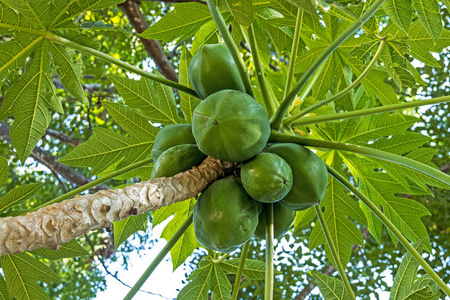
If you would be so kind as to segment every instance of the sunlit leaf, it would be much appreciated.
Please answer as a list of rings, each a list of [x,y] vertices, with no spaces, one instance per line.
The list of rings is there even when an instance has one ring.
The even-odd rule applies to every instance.
[[[317,271],[311,271],[311,274],[316,281],[321,293],[325,300],[344,300],[350,298],[347,291],[344,286],[343,282],[337,278],[325,275]]]
[[[139,215],[127,217],[126,219],[120,221],[116,221],[113,223],[114,229],[114,247],[116,252],[119,246],[133,234],[138,231],[146,231],[148,222],[148,215],[144,213]]]
[[[37,255],[50,260],[55,260],[65,258],[70,258],[83,256],[90,255],[76,240],[72,240],[64,244],[60,245],[59,249],[55,250],[51,250],[46,248],[43,248],[32,251],[33,254]]]

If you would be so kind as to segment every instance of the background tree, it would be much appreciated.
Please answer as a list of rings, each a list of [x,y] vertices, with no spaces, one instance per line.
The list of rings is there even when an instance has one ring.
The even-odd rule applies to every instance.
[[[82,7],[60,0],[61,7],[50,8],[37,1],[15,3],[0,1],[2,14],[0,18],[1,50],[7,54],[0,59],[1,122],[2,153],[9,165],[9,172],[2,190],[3,194],[16,188],[14,196],[5,195],[2,216],[21,214],[93,179],[93,175],[103,176],[149,155],[152,143],[150,136],[136,134],[137,123],[126,124],[124,120],[144,118],[158,125],[184,121],[174,113],[173,119],[160,118],[171,109],[146,93],[129,94],[144,84],[130,79],[133,68],[116,65],[117,61],[98,53],[106,53],[131,65],[149,70],[155,67],[167,78],[188,86],[186,64],[201,44],[222,41],[205,3],[185,3],[172,6],[165,3],[127,1],[115,7],[121,1],[107,1]],[[317,59],[345,29],[373,3],[350,5],[320,3],[317,12],[311,3],[294,1],[257,2],[245,1],[234,8],[220,6],[233,39],[240,46],[252,78],[256,97],[270,111],[288,96],[291,85],[286,85],[287,78],[299,83],[312,72],[310,67],[315,61],[323,64],[300,92],[289,110],[291,116],[300,116],[308,108],[352,85],[366,67],[369,72],[353,90],[330,104],[314,111],[316,115],[334,113],[357,111],[377,106],[410,100],[418,89],[420,97],[441,97],[448,92],[447,26],[448,11],[431,0],[427,5],[436,9],[426,11],[416,3],[412,5],[388,0],[375,16],[386,26],[380,32],[373,17],[363,26],[356,39],[349,38],[326,60]],[[421,119],[401,120],[401,114],[358,117],[361,127],[343,139],[333,134],[346,131],[357,123],[346,120],[339,124],[331,122],[305,126],[312,118],[289,119],[296,134],[322,140],[349,141],[361,145],[387,143],[397,147],[400,139],[423,148],[422,156],[404,152],[419,161],[429,163],[430,147],[438,150],[431,161],[448,173],[448,103],[417,113]],[[347,165],[342,171],[366,193],[377,190],[393,188],[370,178],[369,170],[377,166],[379,179],[388,176],[391,180],[407,174],[405,182],[396,182],[396,192],[425,206],[434,216],[421,218],[429,233],[430,243],[425,242],[425,249],[437,251],[428,257],[428,262],[445,282],[449,281],[449,267],[444,255],[448,248],[448,186],[394,165],[333,151],[319,152],[325,161],[336,167]],[[81,245],[71,244],[65,248],[67,252],[34,252],[35,257],[70,257],[91,254],[89,258],[73,259],[68,263],[42,261],[48,264],[59,274],[74,274],[70,276],[39,277],[42,281],[65,280],[64,284],[46,285],[45,293],[52,298],[70,296],[73,291],[64,288],[76,282],[84,287],[80,298],[90,298],[105,285],[96,265],[91,266],[93,256],[114,260],[113,252],[133,232],[146,229],[147,216],[138,216],[123,223],[115,223],[113,236],[110,231],[98,230],[79,240]],[[339,248],[341,261],[350,260],[348,277],[359,295],[367,295],[378,287],[389,289],[380,278],[373,278],[372,273],[391,268],[395,270],[404,251],[379,224],[368,225],[375,238],[368,236],[366,226],[373,216],[366,211],[349,216],[349,222],[357,221],[352,230],[360,230],[365,238],[364,247],[355,246],[363,240],[343,241],[345,233],[335,229],[339,237],[335,242]],[[276,265],[279,272],[273,297],[304,299],[311,289],[309,271],[318,269],[329,275],[335,273],[319,242],[311,243],[311,237],[321,235],[311,224],[317,224],[313,210],[298,214],[294,233],[286,236],[292,246],[276,250],[282,263]],[[150,219],[155,225],[174,213],[176,215],[162,236],[168,240],[187,217],[194,201],[189,200],[152,214]],[[149,179],[151,166],[139,168],[104,184],[92,188],[91,192]],[[426,237],[419,218],[426,213],[414,204],[417,210],[414,220],[406,220],[404,211],[398,210],[400,223],[412,229],[402,233],[413,242]],[[241,298],[263,298],[263,283],[245,273]],[[8,259],[4,257],[1,263],[7,281],[0,280],[1,294],[12,296],[29,289],[8,280]],[[164,99],[178,104],[178,110],[189,116],[188,106],[192,107],[199,101],[188,94],[178,91]],[[180,266],[198,244],[184,235],[181,240],[190,246],[171,252],[175,267]],[[18,92],[26,81],[32,84],[36,74],[47,80],[39,81],[40,90],[26,90],[27,97],[19,97]],[[45,267],[27,256],[7,256],[14,263],[21,259],[45,272]],[[249,258],[257,259],[263,256],[259,241],[252,241]],[[324,202],[325,215],[333,221],[348,217],[344,215],[328,215],[330,202]],[[296,28],[300,34],[298,57],[292,56]],[[35,285],[26,270],[20,268],[18,275]],[[425,64],[415,70],[410,63],[413,58]],[[158,95],[171,90],[155,84]],[[127,252],[139,250],[125,244],[121,251]],[[144,32],[147,22],[151,27],[139,37],[130,31]],[[193,257],[195,270],[203,258]],[[33,114],[23,113],[34,102]],[[37,171],[38,164],[44,164],[49,170]],[[303,245],[311,248],[311,253],[302,253]],[[439,53],[439,60],[434,59],[428,51]],[[105,143],[108,147],[91,148],[97,143]],[[20,137],[27,133],[32,137],[25,142]],[[148,241],[145,235],[141,235],[143,248]],[[411,133],[415,131],[427,135],[430,139]],[[87,52],[80,45],[100,52]],[[428,191],[424,184],[437,185]],[[59,158],[67,166],[54,161],[54,157]],[[391,201],[390,195],[378,201]],[[266,90],[268,79],[273,90]],[[266,77],[258,76],[260,67]],[[109,100],[126,106],[108,104]],[[139,148],[137,141],[147,141]],[[171,68],[166,56],[178,72]],[[383,249],[377,244],[383,240]],[[339,203],[330,195],[333,203]]]

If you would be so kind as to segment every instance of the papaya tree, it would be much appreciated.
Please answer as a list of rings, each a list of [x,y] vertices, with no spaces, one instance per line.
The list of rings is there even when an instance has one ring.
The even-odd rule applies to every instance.
[[[130,0],[52,0],[0,0],[0,136],[15,147],[15,152],[0,155],[0,183],[6,187],[0,199],[0,294],[3,299],[50,299],[42,285],[62,280],[45,262],[87,255],[84,242],[89,232],[104,228],[114,231],[114,250],[138,230],[145,230],[149,217],[154,226],[174,215],[162,233],[168,242],[124,299],[131,299],[170,251],[174,270],[186,261],[197,247],[207,248],[208,254],[201,257],[177,298],[182,299],[293,298],[293,294],[273,288],[276,275],[285,276],[273,262],[277,238],[295,235],[293,247],[306,239],[301,231],[306,228],[308,249],[322,253],[320,262],[337,271],[335,276],[310,269],[308,280],[317,284],[324,299],[352,299],[369,297],[354,282],[354,248],[372,241],[372,252],[386,245],[406,249],[390,290],[392,299],[440,299],[450,295],[448,263],[444,261],[444,271],[425,258],[441,249],[429,236],[436,228],[424,224],[424,218],[430,215],[429,196],[447,197],[450,184],[449,168],[438,168],[431,160],[448,163],[449,153],[446,139],[424,135],[421,129],[428,113],[419,107],[435,106],[436,129],[448,128],[448,104],[450,98],[442,86],[433,87],[436,68],[448,68],[447,48],[450,44],[447,1],[373,0],[369,1],[228,0],[186,1],[149,10],[150,25],[136,2]],[[55,183],[20,180],[7,169],[18,162],[24,165],[29,157],[49,166],[66,192],[56,197]],[[78,118],[89,111],[87,122],[76,122],[76,134],[88,139],[81,144],[51,128],[57,118],[64,127],[66,114]],[[56,158],[44,150],[45,136],[53,136],[75,147],[60,146]],[[92,102],[92,94],[86,88],[87,82],[112,91]],[[263,280],[263,290],[249,293],[249,284]],[[153,62],[146,67],[143,46]],[[264,245],[264,259],[254,245]],[[445,214],[441,210],[432,209],[434,216]],[[69,192],[64,182],[74,183]],[[135,33],[126,26],[126,16]],[[38,195],[46,190],[48,199]],[[118,51],[110,54],[112,44]]]

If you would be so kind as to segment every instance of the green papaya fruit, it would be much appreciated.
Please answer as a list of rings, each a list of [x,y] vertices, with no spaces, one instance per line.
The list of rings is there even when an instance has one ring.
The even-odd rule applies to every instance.
[[[269,119],[263,108],[257,101],[247,94],[239,91],[227,90],[223,90],[209,96],[194,109],[192,121],[193,135],[200,150],[209,156],[218,159],[231,162],[238,162],[247,160],[259,153],[265,146],[268,140],[270,133],[270,126]]]
[[[274,230],[274,238],[278,238],[285,234],[289,230],[293,224],[296,216],[296,212],[280,204],[280,202],[276,202],[278,203],[273,203]],[[267,205],[263,205],[263,209],[259,216],[259,222],[254,234],[257,238],[265,239],[265,232],[267,212],[268,210]]]
[[[234,175],[226,178],[218,180],[211,184],[200,196],[194,208],[193,222],[195,235],[200,244],[209,249],[222,252],[231,252],[235,250],[252,236],[258,223],[258,210],[255,201],[249,197],[242,186]]]
[[[155,163],[152,171],[151,178],[168,177],[173,176],[179,173],[187,170],[195,166],[200,164],[207,156],[201,152],[196,145],[186,144],[184,145],[178,145],[170,148],[162,153],[158,158]]]
[[[195,144],[195,140],[192,134],[192,124],[172,124],[166,126],[160,130],[156,136],[151,154],[154,162],[155,162],[162,153],[168,149],[174,146],[184,144]]]
[[[245,88],[237,67],[226,45],[222,44],[212,44],[210,45],[204,45],[199,49],[190,62],[188,68],[188,74],[190,81],[198,95],[203,99],[212,94],[225,89],[238,90],[244,92]]]
[[[293,184],[290,192],[279,202],[283,205],[293,210],[305,210],[310,207],[319,203],[324,197],[328,179],[328,173],[325,163],[313,152],[302,146],[291,143],[282,143],[278,144],[274,144],[267,148],[267,152],[276,154],[282,158],[288,163],[292,170],[293,176]]]
[[[292,171],[289,165],[278,155],[271,153],[260,153],[249,161],[241,164],[241,176],[242,184],[249,196],[258,201],[266,203],[272,203],[280,200],[286,196],[292,187],[293,181]]]

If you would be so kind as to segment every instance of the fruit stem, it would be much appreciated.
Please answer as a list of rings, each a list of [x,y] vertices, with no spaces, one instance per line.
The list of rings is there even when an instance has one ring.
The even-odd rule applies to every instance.
[[[207,0],[207,4],[211,14],[225,43],[229,50],[235,62],[244,85],[246,93],[253,97],[254,95],[252,87],[248,73],[244,62],[241,56],[238,48],[234,42],[232,37],[224,20],[218,8],[215,0]]]
[[[332,141],[312,139],[280,133],[272,130],[269,138],[269,142],[279,142],[296,143],[305,146],[309,146],[317,148],[322,148],[338,150],[361,154],[380,159],[404,166],[425,174],[450,186],[450,176],[437,169],[423,163],[414,160],[407,157],[384,151],[364,146],[357,145]]]
[[[349,281],[345,273],[345,270],[340,260],[339,255],[335,246],[332,239],[331,234],[328,228],[323,214],[321,209],[319,205],[315,205],[314,207],[319,220],[320,224],[325,235],[326,240],[331,252],[335,265],[337,268],[346,288],[350,298],[356,300],[356,298],[354,294]]]
[[[265,270],[265,295],[264,300],[273,300],[273,287],[274,282],[273,259],[273,254],[274,242],[273,244],[274,236],[274,227],[273,208],[273,204],[269,203],[264,205],[267,213],[266,216],[266,247]]]
[[[245,261],[247,256],[250,241],[247,241],[244,245],[242,249],[241,254],[240,263],[237,272],[233,287],[233,290],[231,300],[237,300],[240,284],[243,271],[245,265]]]
[[[36,207],[29,210],[30,211],[34,211],[45,206],[60,202],[66,199],[71,198],[84,191],[96,186],[109,180],[120,175],[137,168],[143,166],[152,162],[153,161],[152,157],[144,160],[137,162],[126,167],[122,168],[102,177],[95,180],[77,188],[54,199],[44,203]]]
[[[327,165],[328,172],[339,182],[350,191],[354,194],[371,210],[396,237],[411,254],[419,263],[422,267],[433,279],[440,288],[450,297],[450,287],[446,285],[440,277],[422,257],[419,252],[415,249],[399,230],[381,211],[370,199],[354,186],[342,175],[330,166]]]
[[[306,83],[311,75],[312,76],[319,66],[347,39],[351,36],[383,5],[386,0],[376,0],[358,19],[337,38],[328,46],[312,64],[285,98],[271,119],[271,127],[278,131],[282,124],[283,119],[289,107],[299,92]]]
[[[221,262],[226,259],[229,255],[229,253],[225,253],[225,254],[218,258],[219,259],[214,259],[213,257],[212,261],[213,263],[217,264]]]
[[[193,213],[190,213],[186,220],[183,223],[177,230],[167,243],[154,259],[146,270],[141,276],[136,283],[124,298],[124,300],[128,300],[132,299],[159,264],[173,247],[177,242],[181,236],[182,236],[192,223],[193,219]]]
[[[287,78],[283,97],[286,98],[288,91],[291,90],[294,75],[296,59],[298,51],[298,47],[300,39],[300,35],[302,27],[303,15],[303,10],[299,8],[297,10],[297,15],[295,28],[290,58],[288,68]]]
[[[79,51],[86,54],[92,55],[130,71],[152,80],[179,90],[196,97],[199,98],[198,94],[192,89],[188,87],[173,81],[167,79],[161,76],[156,75],[143,70],[129,64],[121,60],[109,55],[102,52],[89,47],[84,46],[51,33],[47,33],[45,37],[54,42],[70,47]]]
[[[412,101],[370,108],[362,110],[350,111],[350,112],[327,114],[301,118],[293,123],[294,126],[300,126],[339,120],[381,113],[394,111],[423,106],[443,103],[450,102],[450,96],[443,96],[445,97],[432,98],[432,99]]]
[[[289,127],[297,120],[303,116],[314,110],[340,98],[349,92],[362,81],[375,64],[378,59],[385,44],[385,39],[383,38],[380,43],[379,47],[376,53],[369,64],[356,80],[344,89],[331,97],[321,101],[302,110],[297,114],[286,119],[283,123],[285,127]]]
[[[254,29],[253,25],[250,25],[248,29],[242,28],[245,36],[250,47],[253,61],[260,89],[261,94],[266,111],[270,118],[275,112],[277,108],[277,101],[270,96],[272,96],[269,90],[269,85],[265,76],[262,66],[256,41]]]

